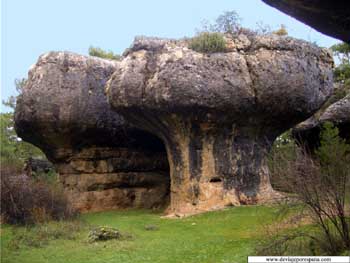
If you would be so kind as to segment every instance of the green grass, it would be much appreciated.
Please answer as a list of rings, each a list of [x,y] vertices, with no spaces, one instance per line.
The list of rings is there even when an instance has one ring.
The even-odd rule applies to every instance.
[[[42,247],[22,246],[18,249],[11,248],[11,243],[15,233],[23,231],[23,227],[2,226],[1,239],[1,263],[41,263],[45,262],[56,263],[86,263],[133,262],[238,262],[246,262],[246,257],[252,254],[258,238],[263,238],[264,224],[273,222],[277,208],[260,206],[253,206],[249,207],[236,207],[222,211],[212,212],[181,219],[160,219],[161,214],[142,210],[115,211],[85,214],[80,219],[94,226],[105,226],[116,227],[122,232],[132,234],[133,238],[117,241],[117,240],[94,243],[87,243],[89,228],[79,228],[75,239],[58,239],[50,241]],[[147,225],[157,226],[156,230],[146,230]]]

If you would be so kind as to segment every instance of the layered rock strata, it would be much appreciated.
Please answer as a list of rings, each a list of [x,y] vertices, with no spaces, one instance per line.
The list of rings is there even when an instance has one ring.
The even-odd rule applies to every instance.
[[[153,135],[128,125],[122,117],[111,110],[108,104],[104,90],[105,84],[117,67],[117,62],[83,56],[68,52],[51,52],[41,56],[38,61],[29,72],[28,79],[22,93],[18,99],[15,115],[15,127],[18,134],[21,138],[41,148],[54,165],[59,174],[59,178],[74,207],[82,211],[93,211],[131,207],[139,207],[148,208],[165,206],[169,199],[169,171],[165,150],[162,142]]]

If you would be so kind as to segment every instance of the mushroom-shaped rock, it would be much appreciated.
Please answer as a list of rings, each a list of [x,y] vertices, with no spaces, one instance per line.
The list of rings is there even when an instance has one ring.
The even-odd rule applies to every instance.
[[[299,143],[308,149],[312,153],[320,144],[320,133],[322,126],[325,122],[330,122],[334,124],[338,128],[339,132],[339,136],[344,139],[350,144],[350,93],[348,95],[327,107],[321,114],[318,113],[311,117],[305,121],[299,124],[294,128],[292,133]]]
[[[270,185],[266,157],[273,141],[282,132],[312,115],[322,104],[329,95],[332,88],[332,60],[330,54],[326,51],[306,42],[290,38],[274,36],[257,36],[248,38],[243,35],[232,40],[230,52],[205,54],[188,49],[186,41],[180,41],[149,38],[138,38],[128,51],[107,84],[108,98],[113,107],[127,119],[135,125],[159,136],[165,144],[170,165],[171,183],[171,199],[170,212],[180,213],[192,213],[219,208],[229,205],[250,204],[267,201],[276,195]],[[247,40],[245,45],[241,45],[241,39]]]
[[[127,124],[122,117],[111,111],[104,90],[105,84],[117,67],[117,62],[79,55],[67,52],[51,52],[41,56],[38,61],[30,70],[26,84],[18,100],[15,115],[15,127],[18,134],[22,139],[41,148],[57,169],[60,180],[63,184],[74,206],[82,211],[89,210],[100,210],[124,207],[151,207],[165,204],[169,190],[168,166],[164,147],[162,142],[153,135],[135,128]]]

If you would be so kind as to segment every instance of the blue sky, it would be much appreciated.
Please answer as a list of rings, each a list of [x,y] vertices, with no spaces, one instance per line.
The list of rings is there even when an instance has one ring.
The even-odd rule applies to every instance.
[[[124,1],[110,0],[1,0],[1,96],[4,100],[15,93],[14,79],[25,77],[30,66],[35,63],[40,54],[53,50],[68,50],[86,55],[90,45],[96,46],[119,53],[129,46],[136,35],[143,35],[176,38],[194,35],[204,19],[213,20],[225,11],[235,10],[242,19],[243,26],[253,28],[259,20],[275,29],[281,24],[286,25],[289,35],[314,42],[321,46],[328,47],[340,41],[321,34],[292,18],[266,5],[261,0],[178,0],[174,1],[148,0],[130,0]],[[7,107],[1,106],[1,112],[8,111]]]

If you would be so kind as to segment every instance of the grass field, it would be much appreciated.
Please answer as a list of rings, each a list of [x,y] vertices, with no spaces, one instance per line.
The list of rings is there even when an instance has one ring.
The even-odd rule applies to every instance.
[[[182,219],[160,219],[161,214],[143,210],[114,211],[85,214],[79,219],[90,226],[78,230],[75,238],[70,237],[54,239],[45,244],[35,247],[24,245],[14,248],[13,244],[21,231],[26,231],[24,227],[11,227],[3,224],[1,231],[1,251],[2,263],[41,263],[45,262],[56,263],[96,263],[127,262],[246,262],[246,257],[253,253],[257,239],[262,238],[264,234],[264,224],[268,224],[274,221],[277,208],[260,206],[252,206],[248,207],[234,207],[223,211],[211,212]],[[87,243],[88,229],[94,226],[106,226],[115,227],[124,232],[132,235],[131,239],[109,241],[92,243]],[[157,226],[158,230],[149,231],[144,228],[148,225]],[[49,223],[48,228],[52,227]]]

